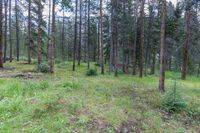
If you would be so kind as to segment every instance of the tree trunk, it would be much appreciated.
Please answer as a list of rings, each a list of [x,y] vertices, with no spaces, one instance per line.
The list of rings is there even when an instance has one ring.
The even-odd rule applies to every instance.
[[[148,33],[147,44],[146,48],[145,61],[145,76],[147,76],[148,66],[148,65],[150,58],[149,59],[150,55],[149,55],[151,47],[150,46],[150,42],[152,35],[151,37],[152,31],[152,17],[153,17],[152,13],[153,9],[151,5],[150,0],[148,4],[149,6],[149,16],[148,29]]]
[[[85,7],[85,12],[84,19],[85,17],[85,22],[84,31],[85,29],[84,34],[84,40],[85,38],[84,45],[84,62],[86,62],[87,58],[87,0],[85,0],[85,4],[84,9]]]
[[[41,27],[42,19],[42,5],[41,0],[39,0],[38,11],[38,41],[37,39],[38,43],[37,41],[38,45],[37,48],[38,62],[38,66],[41,64],[42,60],[42,44],[41,46],[42,40],[42,35],[41,37],[42,31]]]
[[[198,65],[198,69],[197,76],[199,79],[200,71],[200,62]]]
[[[64,48],[65,34],[65,29],[64,31],[65,25],[65,20],[64,7],[63,9],[63,16],[62,29],[62,40],[61,38],[62,42],[62,47],[61,45],[62,49],[62,59],[64,62]]]
[[[80,17],[79,20],[80,18],[79,29],[79,40],[78,53],[78,64],[80,67],[81,57],[81,47],[82,43],[81,45],[82,39],[82,0],[80,0],[80,4],[79,2],[80,6],[80,12],[79,10],[80,15],[79,13]]]
[[[11,16],[12,18],[11,14],[12,16],[11,11],[11,4],[12,6],[11,0],[9,0],[9,33],[10,47],[10,62],[12,62],[12,57],[13,59],[12,54],[12,26],[11,28],[12,21],[11,23],[12,20]]]
[[[162,0],[162,8],[161,23],[161,34],[160,38],[161,38],[160,44],[161,42],[160,47],[160,75],[159,86],[159,90],[163,92],[165,91],[165,30],[166,14],[166,0]]]
[[[19,0],[15,0],[15,10],[16,24],[16,49],[17,61],[19,61],[19,25],[18,21],[19,23],[18,16],[18,9],[19,11],[18,7],[19,9],[17,1]]]
[[[152,60],[151,73],[152,75],[155,74],[155,69],[156,59],[156,55],[155,46],[154,46],[152,54],[153,55]]]
[[[31,37],[31,0],[29,0],[28,11],[28,64],[31,64],[31,49],[32,47],[31,48],[32,43],[31,40],[32,42]]]
[[[116,74],[114,74],[117,78],[118,74],[118,64],[119,60],[118,53],[118,47],[119,43],[118,34],[118,0],[113,0],[111,1],[112,9],[112,15],[113,13],[112,18],[112,38],[114,57],[114,71],[115,71],[114,73]]]
[[[140,70],[140,78],[144,77],[143,76],[143,54],[144,40],[144,8],[145,0],[142,0],[141,7],[140,16],[141,22],[140,20],[141,28],[140,33],[141,31],[140,36],[140,66],[139,64],[140,68],[139,66]]]
[[[3,68],[3,55],[2,51],[3,53],[2,48],[2,32],[3,22],[2,17],[3,19],[3,13],[2,12],[3,8],[3,4],[2,0],[0,2],[0,19],[1,17],[0,22],[0,68]]]
[[[74,41],[73,54],[73,71],[75,71],[75,67],[76,53],[77,39],[77,20],[78,8],[77,10],[78,6],[78,0],[76,0],[76,4],[75,15],[75,19],[74,32]]]
[[[101,74],[104,74],[104,59],[103,44],[103,19],[102,21],[103,17],[103,11],[102,7],[103,9],[102,5],[103,7],[102,2],[104,0],[100,0],[100,53],[101,67]]]
[[[138,4],[136,4],[134,14],[135,14],[134,17],[135,15],[134,28],[134,37],[133,52],[133,75],[136,75],[136,52],[137,38],[137,28],[138,14]]]
[[[50,51],[50,56],[51,54],[50,59],[50,72],[53,73],[54,73],[54,69],[55,59],[55,6],[56,0],[53,0],[52,11],[52,23],[51,32],[51,36]]]
[[[7,50],[7,10],[8,4],[8,0],[4,0],[4,4],[5,14],[4,13],[5,17],[4,15],[5,20],[5,24],[4,27],[5,25],[4,36],[4,64],[6,62]]]
[[[188,48],[190,37],[190,27],[189,29],[190,22],[190,18],[191,14],[190,9],[188,10],[186,10],[185,15],[185,40],[183,50],[183,57],[182,72],[182,80],[186,80],[187,67],[188,59]]]
[[[90,41],[91,43],[90,36],[90,0],[88,0],[88,37],[87,50],[87,67],[89,70],[90,66]]]
[[[51,25],[50,23],[51,21],[51,0],[49,0],[49,12],[48,25],[48,29],[47,42],[47,53],[46,58],[47,56],[47,60],[48,62],[50,53],[48,52],[50,52],[49,48],[50,44],[50,31],[51,27],[50,29]]]

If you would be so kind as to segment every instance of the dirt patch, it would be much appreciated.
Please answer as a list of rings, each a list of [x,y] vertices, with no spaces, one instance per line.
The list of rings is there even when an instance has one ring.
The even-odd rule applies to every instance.
[[[44,76],[40,75],[33,74],[30,72],[24,72],[26,73],[14,74],[16,75],[10,74],[6,74],[0,75],[0,78],[11,78],[26,79],[32,79],[43,80],[44,78]]]
[[[10,71],[14,71],[16,69],[14,68],[0,68],[0,72]]]
[[[121,123],[120,127],[116,130],[116,133],[134,133],[132,132],[140,133],[140,131],[139,124],[134,120],[128,120],[130,121],[125,121]]]
[[[88,121],[87,127],[89,132],[92,133],[97,132],[101,133],[106,132],[109,130],[113,129],[113,127],[109,124],[102,118],[96,118],[94,119],[89,122]]]

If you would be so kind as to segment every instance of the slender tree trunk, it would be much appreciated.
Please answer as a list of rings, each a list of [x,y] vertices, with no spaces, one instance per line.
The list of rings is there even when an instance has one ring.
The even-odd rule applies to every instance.
[[[160,38],[161,38],[160,44],[161,42],[160,47],[160,75],[159,86],[159,90],[163,92],[165,91],[165,31],[166,15],[166,0],[162,0],[162,8],[161,23],[161,34]]]
[[[186,80],[187,67],[188,59],[188,48],[190,37],[190,27],[189,29],[190,22],[190,18],[191,14],[190,9],[188,10],[186,10],[185,15],[185,40],[183,50],[183,57],[182,72],[182,80]]]
[[[197,76],[199,79],[200,71],[200,62],[198,65],[198,69]]]
[[[19,23],[18,16],[18,12],[19,8],[18,10],[19,6],[18,8],[18,2],[17,1],[19,0],[15,0],[15,10],[16,24],[16,51],[17,57],[17,61],[19,61],[19,24],[18,21]]]
[[[87,51],[87,64],[88,70],[90,67],[90,41],[91,43],[90,36],[90,0],[88,0],[88,38]]]
[[[155,46],[154,46],[152,54],[153,55],[152,60],[151,73],[152,75],[155,74],[155,67],[156,59],[156,55]]]
[[[141,28],[140,33],[141,31],[140,38],[140,68],[139,66],[140,70],[140,78],[144,77],[143,76],[143,54],[144,40],[144,8],[145,0],[142,0],[141,7],[140,15],[142,16],[140,16],[141,22],[140,20]]]
[[[46,58],[47,56],[47,62],[49,60],[50,50],[49,51],[50,41],[50,36],[51,26],[51,22],[50,24],[51,20],[51,0],[49,0],[49,12],[48,25],[48,29],[47,42],[47,53]]]
[[[11,17],[12,13],[11,15],[11,4],[12,6],[11,0],[9,0],[9,33],[10,47],[10,62],[12,62],[12,57],[13,59],[12,54],[12,26],[11,28],[12,21],[12,17],[11,19],[12,15]]]
[[[85,41],[84,42],[84,62],[86,62],[87,58],[87,43],[88,45],[87,40],[87,0],[85,0],[85,7],[84,5],[85,9],[85,17],[84,15],[85,19],[85,22],[84,31],[85,29],[84,34],[85,34],[84,37]]]
[[[135,13],[134,29],[134,37],[133,52],[133,75],[136,75],[136,52],[137,38],[137,28],[138,14],[138,10],[137,12],[138,8],[138,5],[136,4],[134,13]]]
[[[104,0],[100,0],[100,51],[101,65],[101,74],[104,74],[104,59],[103,44],[103,10],[102,7],[103,9],[102,5],[103,7],[102,2]]]
[[[4,15],[5,20],[5,24],[4,27],[5,25],[4,36],[4,64],[6,62],[7,50],[7,10],[8,4],[8,0],[4,0],[4,4],[5,14],[4,13],[5,17]]]
[[[151,37],[152,31],[152,16],[153,18],[152,13],[153,10],[151,5],[150,2],[148,2],[149,6],[149,16],[148,29],[148,33],[147,44],[146,48],[145,61],[145,76],[147,76],[148,66],[148,61],[150,60],[149,56],[150,50],[151,49],[150,46],[150,42],[152,35]]]
[[[80,67],[81,57],[81,47],[82,43],[81,45],[82,39],[82,0],[80,0],[80,4],[79,2],[80,6],[80,12],[79,10],[80,15],[79,13],[80,17],[79,20],[80,18],[79,29],[79,41],[78,54],[78,64]]]
[[[51,54],[50,59],[50,72],[53,73],[54,73],[54,69],[55,59],[55,6],[56,0],[53,0],[52,11],[52,23],[51,32],[51,36],[50,51],[50,56]]]
[[[41,8],[42,5],[41,0],[39,0],[38,11],[38,38],[37,42],[38,44],[37,48],[38,60],[38,66],[41,64],[42,60],[42,43],[41,45],[42,41],[42,35],[41,37],[42,31],[41,27],[42,17],[42,6]]]
[[[114,73],[116,74],[114,74],[116,78],[118,75],[118,64],[119,60],[118,49],[119,42],[118,35],[118,0],[113,0],[111,1],[112,7],[112,15],[113,13],[112,17],[113,15],[112,20],[112,41],[114,49],[114,71],[115,71]]]
[[[32,45],[31,47],[32,44],[31,40],[32,42],[31,35],[31,0],[29,0],[28,11],[28,64],[31,64],[31,51]]]
[[[3,13],[2,12],[3,8],[3,4],[2,0],[0,2],[0,19],[1,17],[0,22],[0,68],[3,68],[3,57],[2,44],[3,46],[2,41],[2,32],[3,22],[2,17],[3,19]]]
[[[98,37],[98,41],[97,46],[98,44],[97,48],[98,52],[97,50],[98,54],[97,57],[99,62],[100,58],[100,20],[98,18],[98,23],[97,21],[98,24],[98,28],[97,26],[98,31],[97,35]]]
[[[74,41],[73,54],[73,71],[75,71],[75,67],[76,53],[77,39],[77,21],[78,7],[78,0],[76,0],[76,4],[75,15],[75,19],[74,32]]]
[[[113,42],[112,35],[110,35],[110,49],[109,53],[110,51],[109,56],[109,75],[113,70],[113,55],[114,51],[113,48],[114,50],[113,46]],[[110,26],[109,30],[109,34],[112,33],[112,29],[113,31],[112,27],[112,23],[113,13],[111,13],[111,16],[109,24],[110,25],[109,28]],[[111,10],[112,10],[112,9],[111,8]]]
[[[64,46],[65,36],[65,32],[64,28],[65,24],[65,16],[64,12],[65,14],[64,9],[63,7],[63,16],[62,29],[62,40],[61,38],[62,42],[62,47],[61,45],[62,49],[62,60],[64,60]]]

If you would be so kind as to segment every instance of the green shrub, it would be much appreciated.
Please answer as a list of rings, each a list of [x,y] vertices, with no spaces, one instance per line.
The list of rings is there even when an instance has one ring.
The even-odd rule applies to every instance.
[[[37,70],[39,71],[37,72],[46,73],[50,72],[50,68],[48,64],[43,62],[44,63],[42,63],[39,65]]]
[[[173,90],[173,91],[168,92],[164,97],[161,102],[161,104],[162,108],[163,108],[169,112],[178,112],[185,111],[187,107],[186,101],[183,99],[179,91],[177,91],[176,86],[176,82]]]
[[[96,69],[92,68],[94,69],[89,69],[86,74],[88,76],[97,76],[98,74],[97,73],[97,69],[95,68]]]

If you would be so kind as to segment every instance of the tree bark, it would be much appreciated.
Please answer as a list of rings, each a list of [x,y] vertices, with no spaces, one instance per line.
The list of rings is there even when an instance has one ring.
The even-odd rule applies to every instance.
[[[137,38],[137,28],[138,14],[138,10],[137,12],[138,8],[138,4],[136,4],[134,14],[135,14],[134,17],[135,15],[134,28],[134,37],[133,52],[133,75],[136,75],[136,52]]]
[[[3,15],[2,11],[3,9],[3,4],[2,0],[0,2],[0,19],[1,17],[0,22],[0,68],[3,68],[3,54],[2,51],[3,53],[2,48],[2,33],[3,19],[2,21]]]
[[[80,17],[79,20],[80,18],[79,29],[79,40],[78,53],[78,64],[80,67],[81,57],[81,48],[82,42],[81,44],[82,40],[82,0],[80,0],[80,4],[79,2],[80,6],[80,10],[79,13]]]
[[[200,71],[200,62],[198,65],[198,69],[197,76],[199,79]]]
[[[144,40],[144,8],[145,0],[142,0],[140,13],[140,17],[141,21],[140,22],[141,26],[140,33],[141,31],[140,36],[140,66],[139,64],[140,68],[139,66],[140,70],[140,78],[144,77],[143,76],[143,54]]]
[[[19,25],[18,14],[18,9],[19,11],[18,7],[19,9],[17,1],[19,0],[15,0],[15,10],[16,24],[16,51],[17,61],[19,61]]]
[[[52,23],[51,32],[51,36],[50,51],[50,56],[51,54],[50,59],[50,72],[53,73],[54,73],[54,69],[55,59],[55,6],[56,0],[53,0],[52,11]]]
[[[90,36],[90,0],[88,0],[88,37],[87,50],[87,67],[89,70],[90,66],[90,41],[91,43]]]
[[[165,27],[166,19],[166,0],[162,0],[162,8],[161,23],[161,33],[160,40],[161,38],[160,43],[160,75],[159,86],[159,90],[163,92],[165,91],[165,31],[166,25]]]
[[[9,0],[9,33],[10,47],[10,62],[12,62],[12,57],[13,59],[12,54],[12,26],[11,28],[12,21],[12,17],[11,19],[12,15],[11,17],[12,13],[11,15],[11,4],[12,6],[11,0]]]
[[[103,8],[102,10],[103,6],[102,1],[104,0],[100,0],[100,45],[99,43],[100,47],[100,53],[101,67],[101,74],[104,74],[104,59],[103,44]]]
[[[151,5],[150,1],[148,1],[149,9],[149,16],[148,29],[148,33],[147,44],[146,48],[145,61],[145,76],[147,76],[148,66],[149,63],[148,63],[150,59],[149,56],[150,58],[149,52],[150,54],[151,45],[150,47],[150,42],[152,35],[151,37],[152,31],[152,18],[153,20],[152,16],[153,17],[152,13],[153,9]]]
[[[76,0],[76,5],[75,14],[75,18],[74,31],[74,41],[73,54],[73,71],[75,71],[75,67],[76,53],[77,39],[77,21],[78,7],[78,0]]]
[[[38,66],[41,64],[42,60],[42,43],[41,45],[42,41],[42,35],[41,37],[42,31],[41,27],[42,19],[42,6],[41,8],[42,5],[41,0],[39,0],[38,11],[38,35],[37,46],[38,44],[37,48],[38,62]]]
[[[64,7],[63,9],[63,16],[62,29],[62,40],[61,38],[62,42],[62,47],[61,45],[62,49],[62,59],[64,62],[64,46],[65,36],[65,32],[64,28],[65,24],[65,20]]]
[[[29,0],[28,11],[28,64],[31,64],[31,51],[32,45],[31,47],[32,44],[31,40],[32,42],[31,37],[31,0]]]
[[[7,50],[7,10],[8,4],[8,0],[4,0],[4,6],[5,12],[4,16],[5,20],[5,24],[4,27],[5,25],[4,36],[4,64],[6,62]]]
[[[47,42],[47,53],[46,58],[47,56],[47,62],[49,60],[50,50],[49,51],[50,41],[50,35],[51,27],[50,29],[51,25],[50,23],[51,21],[51,0],[49,0],[49,12],[48,25],[48,29]]]
[[[189,8],[187,11],[186,9],[185,16],[185,40],[183,50],[183,57],[182,72],[182,80],[186,80],[187,67],[188,59],[188,48],[190,37],[190,29],[189,27],[190,23],[190,19],[191,13]]]

